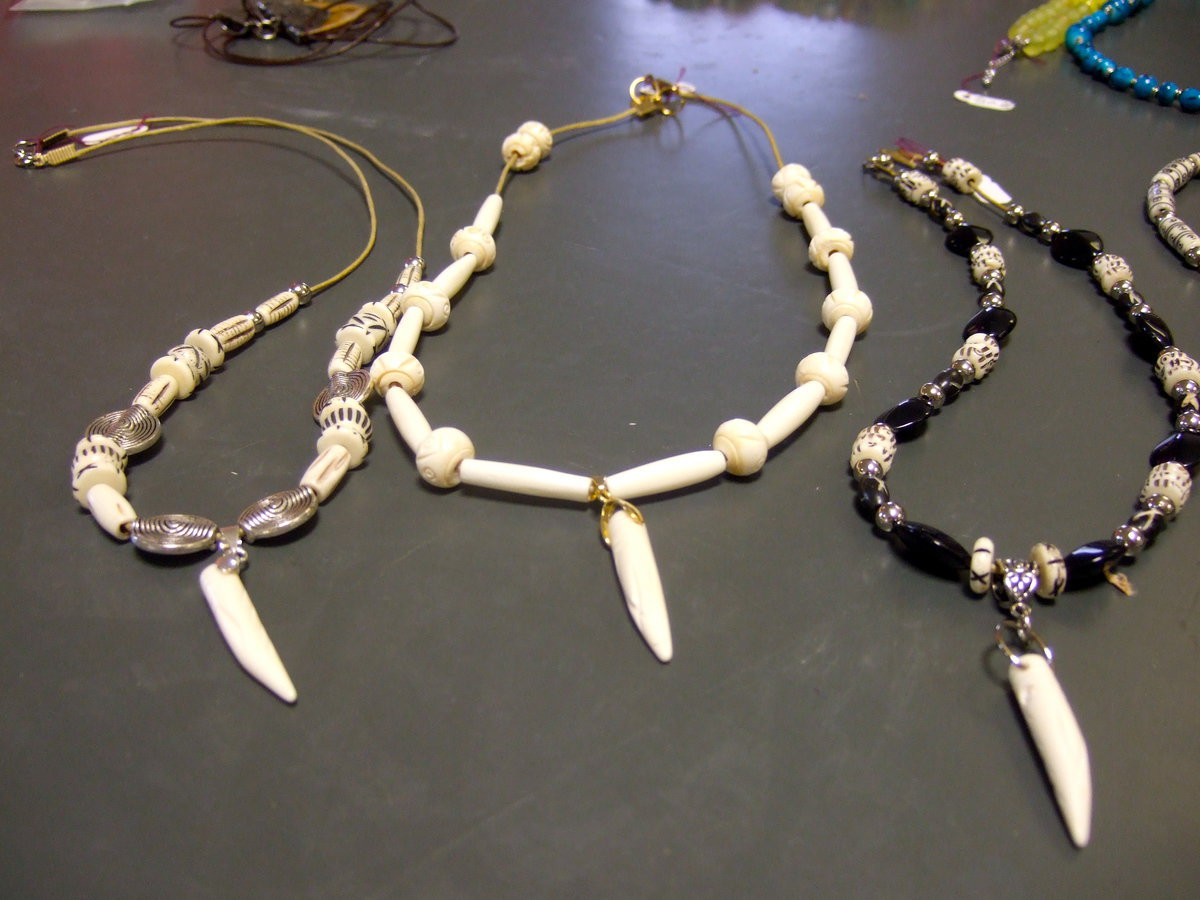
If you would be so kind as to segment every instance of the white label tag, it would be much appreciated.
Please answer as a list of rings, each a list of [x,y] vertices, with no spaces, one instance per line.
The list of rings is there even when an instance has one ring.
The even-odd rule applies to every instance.
[[[1015,102],[1007,99],[993,97],[965,90],[960,88],[954,92],[954,97],[960,101],[979,108],[1000,111],[1009,111],[1015,108]]]

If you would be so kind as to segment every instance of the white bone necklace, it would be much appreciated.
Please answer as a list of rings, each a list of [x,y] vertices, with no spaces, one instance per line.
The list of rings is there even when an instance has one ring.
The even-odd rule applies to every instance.
[[[360,464],[368,451],[371,423],[362,403],[371,393],[370,376],[357,365],[362,352],[380,346],[391,334],[402,311],[404,287],[423,272],[420,256],[425,213],[418,194],[404,178],[364,148],[330,132],[273,120],[250,117],[215,119],[170,117],[128,121],[68,130],[37,141],[23,141],[15,147],[16,164],[28,168],[60,165],[115,145],[223,126],[279,129],[310,138],[332,151],[350,170],[363,196],[369,219],[368,237],[358,256],[342,270],[313,286],[299,283],[261,303],[252,310],[190,333],[151,365],[151,380],[135,395],[129,407],[103,415],[92,422],[76,446],[72,466],[73,496],[115,540],[130,541],[140,550],[151,554],[184,555],[217,551],[219,557],[200,573],[200,587],[229,647],[246,671],[285,702],[295,702],[298,693],[239,576],[248,559],[244,543],[282,536],[309,521],[349,471]],[[222,527],[206,517],[190,514],[139,516],[126,498],[128,457],[152,446],[161,437],[161,420],[176,400],[186,400],[229,355],[353,272],[372,251],[377,235],[377,216],[371,187],[352,153],[366,161],[407,195],[417,212],[416,248],[392,291],[380,301],[366,304],[338,332],[339,351],[329,369],[330,382],[317,398],[313,413],[323,431],[317,443],[318,455],[294,487],[258,500],[243,511],[234,525]]]
[[[947,231],[946,247],[970,259],[973,280],[981,288],[980,309],[963,330],[964,345],[954,355],[952,365],[922,386],[917,394],[883,413],[856,437],[849,462],[858,485],[858,498],[880,531],[890,536],[903,553],[928,570],[966,578],[968,588],[979,595],[992,591],[1006,618],[994,628],[997,648],[1009,658],[1008,679],[1042,760],[1070,836],[1079,848],[1089,843],[1092,813],[1092,786],[1088,751],[1081,729],[1053,670],[1053,653],[1032,626],[1034,596],[1050,603],[1068,588],[1082,587],[1103,577],[1128,593],[1128,581],[1114,569],[1140,552],[1182,507],[1190,494],[1192,469],[1200,462],[1200,366],[1175,346],[1170,331],[1133,287],[1132,271],[1123,259],[1104,251],[1099,235],[1081,230],[1068,230],[1020,206],[970,162],[906,148],[881,152],[866,163],[867,170],[890,181],[902,198],[924,210]],[[981,536],[970,553],[952,537],[932,526],[908,520],[905,509],[892,500],[885,480],[894,459],[898,442],[919,435],[929,418],[973,382],[988,375],[1000,355],[1000,344],[1016,326],[1016,316],[1004,306],[1004,260],[987,229],[972,225],[944,198],[930,176],[905,166],[919,166],[942,176],[950,185],[999,211],[1008,223],[1048,244],[1055,261],[1087,271],[1128,320],[1138,353],[1152,360],[1163,390],[1177,406],[1174,432],[1156,446],[1150,456],[1151,471],[1138,497],[1135,513],[1108,538],[1089,542],[1064,555],[1050,543],[1035,543],[1027,560],[996,557],[992,540]]]
[[[762,469],[770,449],[788,437],[822,405],[838,403],[849,386],[845,364],[856,336],[866,328],[872,315],[870,300],[858,287],[850,262],[854,246],[848,233],[831,226],[822,209],[824,191],[802,165],[784,165],[771,130],[761,119],[738,105],[699,94],[689,85],[669,83],[648,75],[631,83],[631,108],[612,116],[550,129],[538,122],[527,122],[502,143],[504,167],[495,192],[486,198],[473,224],[456,232],[449,247],[455,260],[432,280],[410,285],[406,302],[422,306],[423,316],[413,308],[404,314],[389,350],[377,359],[371,371],[401,437],[413,453],[420,476],[436,487],[451,488],[463,483],[501,492],[599,505],[602,541],[612,550],[614,565],[631,619],[658,660],[670,661],[674,650],[664,594],[644,518],[631,500],[702,484],[727,472],[744,477]],[[765,134],[779,168],[771,181],[774,193],[790,216],[802,220],[808,233],[811,263],[828,274],[831,289],[822,306],[822,319],[830,333],[824,350],[803,358],[796,371],[796,386],[756,422],[736,418],[719,425],[710,449],[685,452],[599,478],[534,466],[479,458],[469,437],[456,427],[432,427],[413,399],[424,383],[423,370],[413,354],[419,330],[437,330],[447,322],[451,301],[475,272],[490,268],[496,256],[493,234],[500,219],[503,191],[511,173],[531,171],[549,154],[555,135],[613,124],[632,117],[672,115],[694,100],[729,115],[735,113],[751,119]]]

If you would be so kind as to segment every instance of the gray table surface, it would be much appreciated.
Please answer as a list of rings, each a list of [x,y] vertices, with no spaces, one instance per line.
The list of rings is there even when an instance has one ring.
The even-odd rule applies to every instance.
[[[1200,279],[1165,248],[1141,211],[1147,181],[1168,160],[1198,149],[1198,118],[1121,96],[1082,76],[1062,53],[1008,67],[995,91],[1018,102],[1012,113],[981,112],[950,98],[1026,2],[432,2],[462,29],[459,44],[442,52],[383,52],[297,69],[253,69],[216,62],[166,22],[198,7],[174,0],[88,14],[8,14],[0,27],[0,120],[9,143],[56,128],[148,115],[268,116],[331,129],[368,145],[414,180],[428,201],[430,268],[447,263],[446,242],[495,184],[501,139],[528,118],[554,125],[619,111],[631,79],[650,71],[747,105],[773,124],[787,160],[805,163],[826,188],[829,218],[856,236],[855,270],[877,313],[850,359],[851,391],[776,451],[759,477],[724,480],[644,503],[670,605],[677,658],[659,665],[629,623],[592,508],[425,487],[378,401],[372,454],[299,538],[254,550],[244,579],[301,693],[291,709],[254,684],[229,656],[197,588],[198,561],[164,564],[106,538],[70,498],[66,463],[91,418],[129,403],[153,359],[191,331],[249,307],[297,278],[318,278],[352,255],[364,228],[361,202],[340,172],[299,143],[268,134],[219,134],[115,153],[59,169],[0,173],[5,225],[1,303],[5,539],[0,550],[0,895],[8,897],[1195,896],[1200,875],[1199,514],[1188,509],[1128,571],[1139,592],[1128,600],[1105,586],[1072,594],[1035,614],[1090,743],[1096,802],[1092,846],[1072,848],[989,649],[996,609],[900,560],[856,512],[844,459],[857,430],[945,365],[974,306],[974,288],[933,224],[860,170],[864,157],[901,135],[977,162],[1029,208],[1104,236],[1185,348],[1200,353]],[[421,341],[427,417],[469,432],[480,455],[594,475],[708,445],[719,421],[757,417],[791,387],[795,361],[824,344],[818,313],[826,282],[807,263],[802,233],[769,199],[770,160],[761,138],[696,105],[676,119],[636,122],[560,143],[547,163],[509,188],[497,264],[462,292],[448,328]],[[1169,431],[1168,405],[1090,280],[1051,261],[1044,249],[963,200],[969,220],[992,226],[1009,262],[1009,303],[1022,319],[995,372],[902,449],[891,483],[910,514],[969,541],[986,533],[1010,556],[1043,539],[1067,548],[1107,534],[1131,512],[1151,447]],[[413,212],[382,187],[380,248],[355,275],[251,348],[167,416],[162,447],[130,469],[130,498],[141,513],[193,511],[227,522],[252,499],[296,483],[318,435],[308,413],[339,323],[386,288],[412,247]],[[1137,69],[1197,85],[1198,4],[1166,0],[1098,40]],[[1180,213],[1200,222],[1200,186],[1180,192]]]

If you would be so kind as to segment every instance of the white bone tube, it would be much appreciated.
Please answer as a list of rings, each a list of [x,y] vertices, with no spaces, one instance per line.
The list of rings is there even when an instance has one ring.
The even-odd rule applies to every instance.
[[[205,567],[200,576],[201,589],[219,628],[235,657],[248,673],[288,704],[297,700],[297,691],[264,627],[238,574],[221,570],[215,562]]]
[[[469,254],[452,263],[445,268],[433,279],[433,283],[443,290],[448,297],[453,299],[470,278],[472,274],[476,271],[477,261],[473,254]]]
[[[828,277],[831,290],[845,289],[852,290],[858,290],[858,284],[849,259],[844,253],[834,252],[829,255]]]
[[[644,464],[606,477],[605,481],[614,498],[628,499],[667,492],[701,483],[722,474],[727,466],[727,458],[718,450],[702,450],[685,453]]]
[[[805,227],[810,237],[814,237],[822,232],[830,229],[832,225],[821,207],[815,203],[806,203],[802,209],[802,216]]]
[[[500,220],[503,202],[502,195],[492,193],[488,196],[481,206],[473,222],[473,226],[481,229],[490,234],[494,234]]]
[[[432,432],[431,426],[413,399],[401,387],[394,387],[388,390],[385,398],[392,420],[405,443],[416,453],[419,446]]]
[[[113,537],[120,540],[128,540],[130,536],[128,526],[137,516],[131,504],[122,494],[110,485],[105,483],[97,483],[86,492],[86,504],[99,526]]]
[[[831,330],[824,350],[828,355],[844,365],[849,358],[857,333],[857,324],[854,318],[850,316],[840,316]]]
[[[645,524],[634,521],[623,509],[617,509],[608,523],[611,549],[617,574],[631,618],[652,651],[661,662],[669,662],[674,654],[669,619],[662,586],[648,533]]]
[[[404,311],[398,323],[389,347],[389,352],[399,352],[409,356],[414,353],[422,330],[423,316],[419,308],[411,307]]]
[[[588,502],[592,482],[590,478],[539,467],[473,458],[467,458],[460,463],[458,471],[462,483],[485,488],[501,490],[531,496],[559,499],[584,503]]]
[[[1042,654],[1028,653],[1020,656],[1008,670],[1008,677],[1018,703],[1041,757],[1064,821],[1074,843],[1081,848],[1089,843],[1092,811],[1092,788],[1089,757],[1085,740],[1069,703],[1049,663]]]
[[[759,420],[758,425],[767,437],[770,446],[774,447],[784,440],[805,422],[816,410],[820,405],[824,395],[824,388],[819,382],[813,381],[798,387],[786,395]]]
[[[321,451],[302,476],[299,485],[313,489],[319,503],[323,503],[335,490],[351,467],[352,455],[345,447],[339,444],[334,444]]]

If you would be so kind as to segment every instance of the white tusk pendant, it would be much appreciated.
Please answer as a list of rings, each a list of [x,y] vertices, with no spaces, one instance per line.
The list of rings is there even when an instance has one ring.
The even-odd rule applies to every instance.
[[[294,703],[297,698],[297,691],[262,623],[238,573],[221,569],[219,563],[212,563],[205,567],[200,576],[201,588],[218,626],[233,654],[247,672],[287,703]]]
[[[1092,811],[1092,784],[1087,746],[1074,714],[1052,668],[1043,654],[1034,652],[1015,657],[1008,671],[1009,680],[1022,713],[1037,747],[1053,789],[1061,814],[1074,843],[1081,848],[1089,843]]]
[[[652,651],[661,662],[669,662],[674,654],[668,614],[663,590],[645,522],[636,521],[624,508],[617,507],[611,514],[608,524],[608,536],[617,574],[631,618]]]

